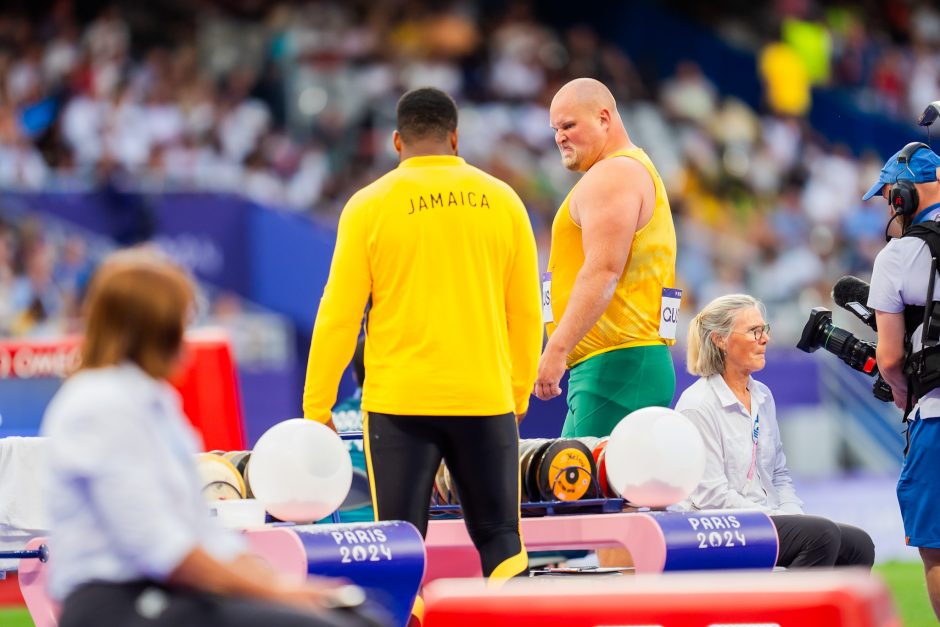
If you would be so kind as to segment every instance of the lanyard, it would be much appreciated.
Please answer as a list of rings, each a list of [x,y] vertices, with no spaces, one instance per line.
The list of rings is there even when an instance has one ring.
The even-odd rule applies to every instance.
[[[754,420],[752,430],[752,439],[753,443],[752,452],[752,460],[747,475],[748,482],[752,479],[756,468],[757,462],[759,431],[759,413],[754,415]]]

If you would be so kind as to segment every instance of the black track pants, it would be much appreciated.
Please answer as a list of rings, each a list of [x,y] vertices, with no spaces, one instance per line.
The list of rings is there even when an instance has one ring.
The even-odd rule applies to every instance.
[[[429,501],[436,472],[443,458],[454,480],[470,536],[480,554],[483,573],[487,577],[506,578],[518,575],[527,569],[527,557],[519,532],[519,491],[518,428],[513,414],[490,416],[402,416],[368,412],[364,418],[367,463],[373,491],[373,502],[377,520],[403,520],[414,524],[424,536],[427,530]]]

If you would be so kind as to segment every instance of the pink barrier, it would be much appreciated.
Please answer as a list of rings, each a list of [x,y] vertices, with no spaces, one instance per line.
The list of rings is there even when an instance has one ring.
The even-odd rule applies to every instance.
[[[535,518],[522,518],[521,523],[522,537],[527,550],[566,549],[625,548],[631,553],[637,573],[662,572],[666,558],[666,547],[662,529],[648,513],[614,513],[595,515],[550,516]],[[462,519],[430,521],[425,541],[428,555],[428,565],[424,583],[444,578],[481,576],[481,568],[479,559]]]
[[[249,551],[265,561],[272,570],[280,575],[302,580],[307,576],[307,560],[304,548],[296,533],[287,528],[277,527],[266,527],[243,532],[249,546]],[[28,610],[36,627],[56,627],[60,608],[48,595],[46,588],[48,572],[52,559],[44,562],[38,559],[24,559],[19,562],[18,576],[21,592]],[[26,545],[25,550],[37,550],[44,543],[48,541],[44,538],[35,538]]]
[[[21,592],[28,610],[36,627],[56,627],[58,614],[60,609],[48,596],[46,590],[46,584],[49,562],[43,562],[38,559],[24,559],[19,562],[18,576]],[[34,538],[26,545],[25,550],[37,550],[48,541],[44,538]]]
[[[307,577],[308,562],[304,547],[297,534],[287,528],[281,527],[267,527],[244,531],[244,535],[249,545],[249,551],[266,562],[271,570],[280,574],[301,581]]]

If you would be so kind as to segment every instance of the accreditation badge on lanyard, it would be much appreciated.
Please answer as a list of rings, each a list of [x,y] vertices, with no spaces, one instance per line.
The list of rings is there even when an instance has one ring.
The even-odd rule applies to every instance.
[[[753,443],[752,452],[752,460],[747,475],[748,482],[752,479],[756,470],[758,453],[759,427],[759,414],[755,414],[752,431],[752,439]]]
[[[661,309],[659,334],[662,339],[675,340],[677,336],[678,322],[678,318],[682,294],[682,290],[677,288],[662,288]]]
[[[552,272],[544,272],[541,277],[541,293],[542,319],[543,323],[550,323],[554,322],[551,298],[551,290]]]

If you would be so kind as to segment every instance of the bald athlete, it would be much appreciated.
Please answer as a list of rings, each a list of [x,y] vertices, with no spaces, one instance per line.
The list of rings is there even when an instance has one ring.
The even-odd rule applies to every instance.
[[[664,184],[646,153],[631,142],[609,90],[595,79],[579,78],[564,85],[552,99],[550,121],[565,168],[585,173],[561,205],[554,219],[548,272],[543,277],[543,315],[549,337],[539,364],[534,394],[543,401],[561,395],[560,381],[566,368],[570,369],[567,400],[569,409],[563,428],[562,437],[606,436],[626,414],[645,406],[669,406],[675,390],[675,375],[668,347],[675,342],[680,291],[675,289],[676,236]]]

